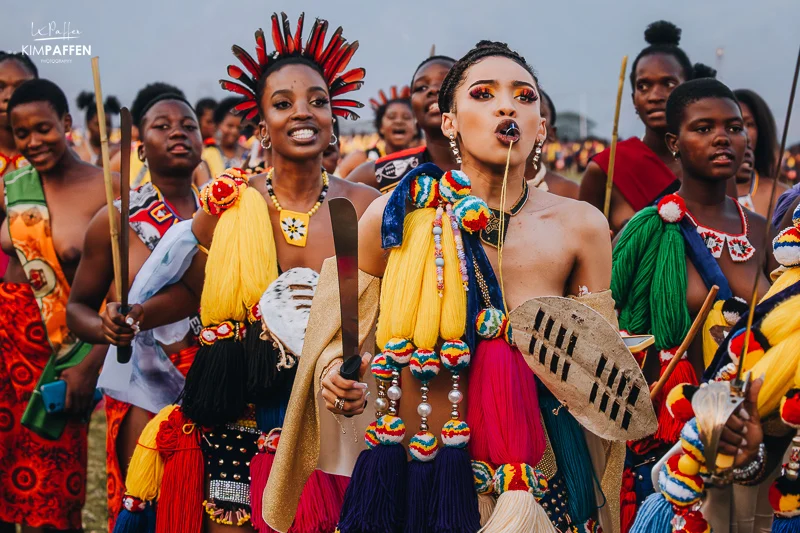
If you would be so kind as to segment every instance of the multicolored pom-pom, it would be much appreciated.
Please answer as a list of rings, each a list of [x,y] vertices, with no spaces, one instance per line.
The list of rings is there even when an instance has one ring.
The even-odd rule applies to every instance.
[[[780,407],[780,415],[785,424],[796,429],[800,429],[800,389],[794,388],[789,390],[781,400]]]
[[[730,340],[728,344],[728,355],[733,362],[738,364],[740,356],[744,348],[746,330],[742,329],[730,334]],[[755,332],[751,329],[748,347],[747,359],[753,364],[762,358],[768,346],[763,346]]]
[[[391,381],[394,368],[386,356],[382,352],[373,358],[371,365],[371,371],[376,380],[385,381]]]
[[[698,387],[688,383],[684,383],[678,385],[671,390],[667,396],[666,403],[667,410],[677,421],[685,423],[695,417],[691,402],[693,396]]]
[[[480,198],[473,196],[466,196],[455,203],[453,207],[453,212],[459,224],[460,228],[470,233],[481,231],[487,226],[491,213],[487,204]]]
[[[476,330],[479,336],[488,339],[493,339],[502,335],[507,325],[507,319],[505,313],[494,307],[485,308],[478,313],[475,324]]]
[[[422,462],[428,462],[433,460],[438,453],[439,449],[438,441],[435,435],[429,432],[421,432],[415,434],[411,439],[408,446],[409,452],[413,459]]]
[[[412,374],[415,378],[424,383],[429,381],[438,375],[442,365],[439,355],[433,350],[423,349],[417,349],[413,354],[411,358],[409,367]]]
[[[403,368],[408,365],[415,350],[413,343],[407,339],[396,337],[389,340],[386,344],[382,353],[387,359],[391,363],[398,368]]]
[[[800,514],[800,478],[794,481],[790,480],[785,476],[781,476],[774,481],[769,490],[768,497],[771,506],[776,514],[785,517],[792,517]]]
[[[424,208],[435,207],[440,203],[439,188],[439,182],[431,176],[425,174],[421,174],[414,179],[410,186],[409,196],[412,203],[418,208]]]
[[[453,204],[471,194],[471,183],[466,174],[458,170],[453,170],[445,173],[441,178],[439,182],[439,189],[441,197],[447,202]]]
[[[742,298],[735,296],[724,301],[721,311],[726,322],[729,326],[734,326],[748,310],[747,302]]]
[[[676,223],[681,221],[687,212],[684,200],[676,194],[670,194],[663,197],[659,202],[657,208],[658,214],[664,222],[671,223]]]
[[[367,446],[371,449],[380,444],[377,434],[377,423],[378,422],[374,421],[369,424],[365,432],[365,442]]]
[[[405,425],[402,419],[398,417],[390,415],[383,415],[376,421],[376,436],[381,445],[394,445],[399,444],[404,440],[406,430]]]
[[[458,340],[448,340],[442,344],[440,351],[440,357],[442,365],[449,371],[455,373],[459,372],[465,369],[469,366],[471,358],[471,353],[468,345],[464,341]]]
[[[700,511],[690,511],[683,514],[679,514],[675,516],[672,522],[673,528],[673,533],[711,533],[711,528],[709,524],[705,519],[703,515]]]
[[[505,340],[510,346],[514,346],[513,337],[512,325],[510,321],[506,319],[505,323],[505,327],[503,329],[503,335]]]
[[[787,268],[800,266],[800,229],[797,227],[789,227],[780,232],[773,240],[773,249],[775,259],[782,265]]]
[[[213,216],[219,216],[226,210],[235,205],[239,198],[241,192],[240,187],[246,187],[246,182],[243,178],[241,169],[232,168],[227,170],[216,178],[202,189],[200,196],[201,206],[206,213]]]
[[[489,463],[482,461],[477,461],[473,460],[472,463],[473,478],[476,492],[479,494],[489,494],[493,492],[494,488],[494,479],[495,471]]]
[[[508,463],[498,467],[494,476],[494,487],[495,493],[499,496],[508,491],[523,491],[532,493],[538,499],[542,497],[547,487],[547,480],[542,474],[529,465],[524,463]]]
[[[704,483],[702,477],[681,472],[679,463],[683,454],[677,454],[670,457],[659,473],[658,479],[659,487],[662,493],[668,501],[677,507],[689,507],[700,501],[703,495]]]
[[[447,422],[444,425],[441,432],[441,438],[444,446],[455,448],[463,448],[467,446],[470,438],[471,431],[467,423],[462,420],[452,419]]]

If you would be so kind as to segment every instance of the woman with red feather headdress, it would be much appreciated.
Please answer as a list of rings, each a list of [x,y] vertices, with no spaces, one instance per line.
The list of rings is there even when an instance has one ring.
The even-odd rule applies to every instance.
[[[370,103],[374,113],[374,126],[380,138],[377,144],[364,151],[358,150],[352,152],[345,157],[339,168],[339,173],[344,178],[357,167],[367,161],[375,161],[381,157],[403,151],[416,145],[421,135],[413,113],[410,97],[410,88],[406,86],[400,89],[392,85],[389,96],[381,89],[377,98],[370,99]]]
[[[166,405],[143,431],[128,471],[126,506],[117,523],[116,532],[146,530],[157,499],[156,530],[180,532],[221,531],[237,525],[263,533],[272,531],[260,517],[265,488],[302,349],[308,309],[322,261],[334,254],[328,198],[348,197],[360,215],[379,194],[373,189],[328,175],[322,166],[324,151],[336,141],[333,132],[335,118],[358,118],[353,110],[363,106],[344,95],[361,87],[365,69],[345,70],[359,44],[346,42],[339,27],[327,41],[328,21],[316,20],[307,40],[303,41],[303,15],[293,34],[286,14],[272,14],[273,51],[269,54],[263,30],[256,31],[256,57],[235,44],[232,51],[244,67],[229,66],[221,87],[245,98],[234,107],[248,120],[259,117],[259,142],[270,152],[271,170],[248,179],[241,169],[228,169],[201,192],[202,211],[186,223],[176,225],[144,266],[143,299],[125,316],[119,314],[119,305],[110,304],[104,319],[109,343],[117,345],[134,344],[133,360],[152,329],[174,323],[201,307],[200,346],[177,405]],[[304,487],[304,502],[290,531],[299,533],[334,530],[347,479],[317,472]]]

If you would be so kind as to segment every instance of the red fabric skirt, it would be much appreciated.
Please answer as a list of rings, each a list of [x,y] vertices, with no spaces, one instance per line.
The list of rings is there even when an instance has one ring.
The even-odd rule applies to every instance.
[[[0,521],[62,530],[82,528],[81,511],[85,501],[87,452],[87,425],[77,422],[68,423],[64,432],[57,441],[43,439],[20,424],[25,407],[51,354],[51,350],[37,303],[28,284],[0,283],[0,481]]]
[[[117,445],[121,425],[131,408],[130,404],[105,396],[107,427],[106,447],[107,451],[107,487],[109,518],[109,532],[113,531],[117,517],[120,512],[125,491],[125,485],[118,459]],[[182,374],[186,376],[199,346],[193,346],[169,355],[171,361]]]

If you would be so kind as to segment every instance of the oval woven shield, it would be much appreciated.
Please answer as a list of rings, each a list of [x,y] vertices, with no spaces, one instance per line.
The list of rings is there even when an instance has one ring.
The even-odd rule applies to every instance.
[[[585,428],[600,437],[612,441],[627,441],[640,439],[655,433],[658,423],[650,397],[647,383],[639,367],[616,329],[596,311],[574,300],[560,297],[539,297],[526,302],[510,313],[514,341],[537,376],[555,396]]]

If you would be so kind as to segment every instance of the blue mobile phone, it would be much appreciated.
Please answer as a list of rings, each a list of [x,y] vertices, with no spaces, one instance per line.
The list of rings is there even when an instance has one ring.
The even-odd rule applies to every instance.
[[[45,407],[46,413],[53,414],[63,412],[66,399],[66,382],[60,379],[53,382],[40,386],[40,390]],[[95,389],[92,406],[88,414],[90,415],[102,398],[102,394],[99,389]]]
[[[58,413],[63,411],[66,398],[66,382],[62,380],[55,380],[57,381],[42,385],[40,389],[46,412],[50,414]]]

